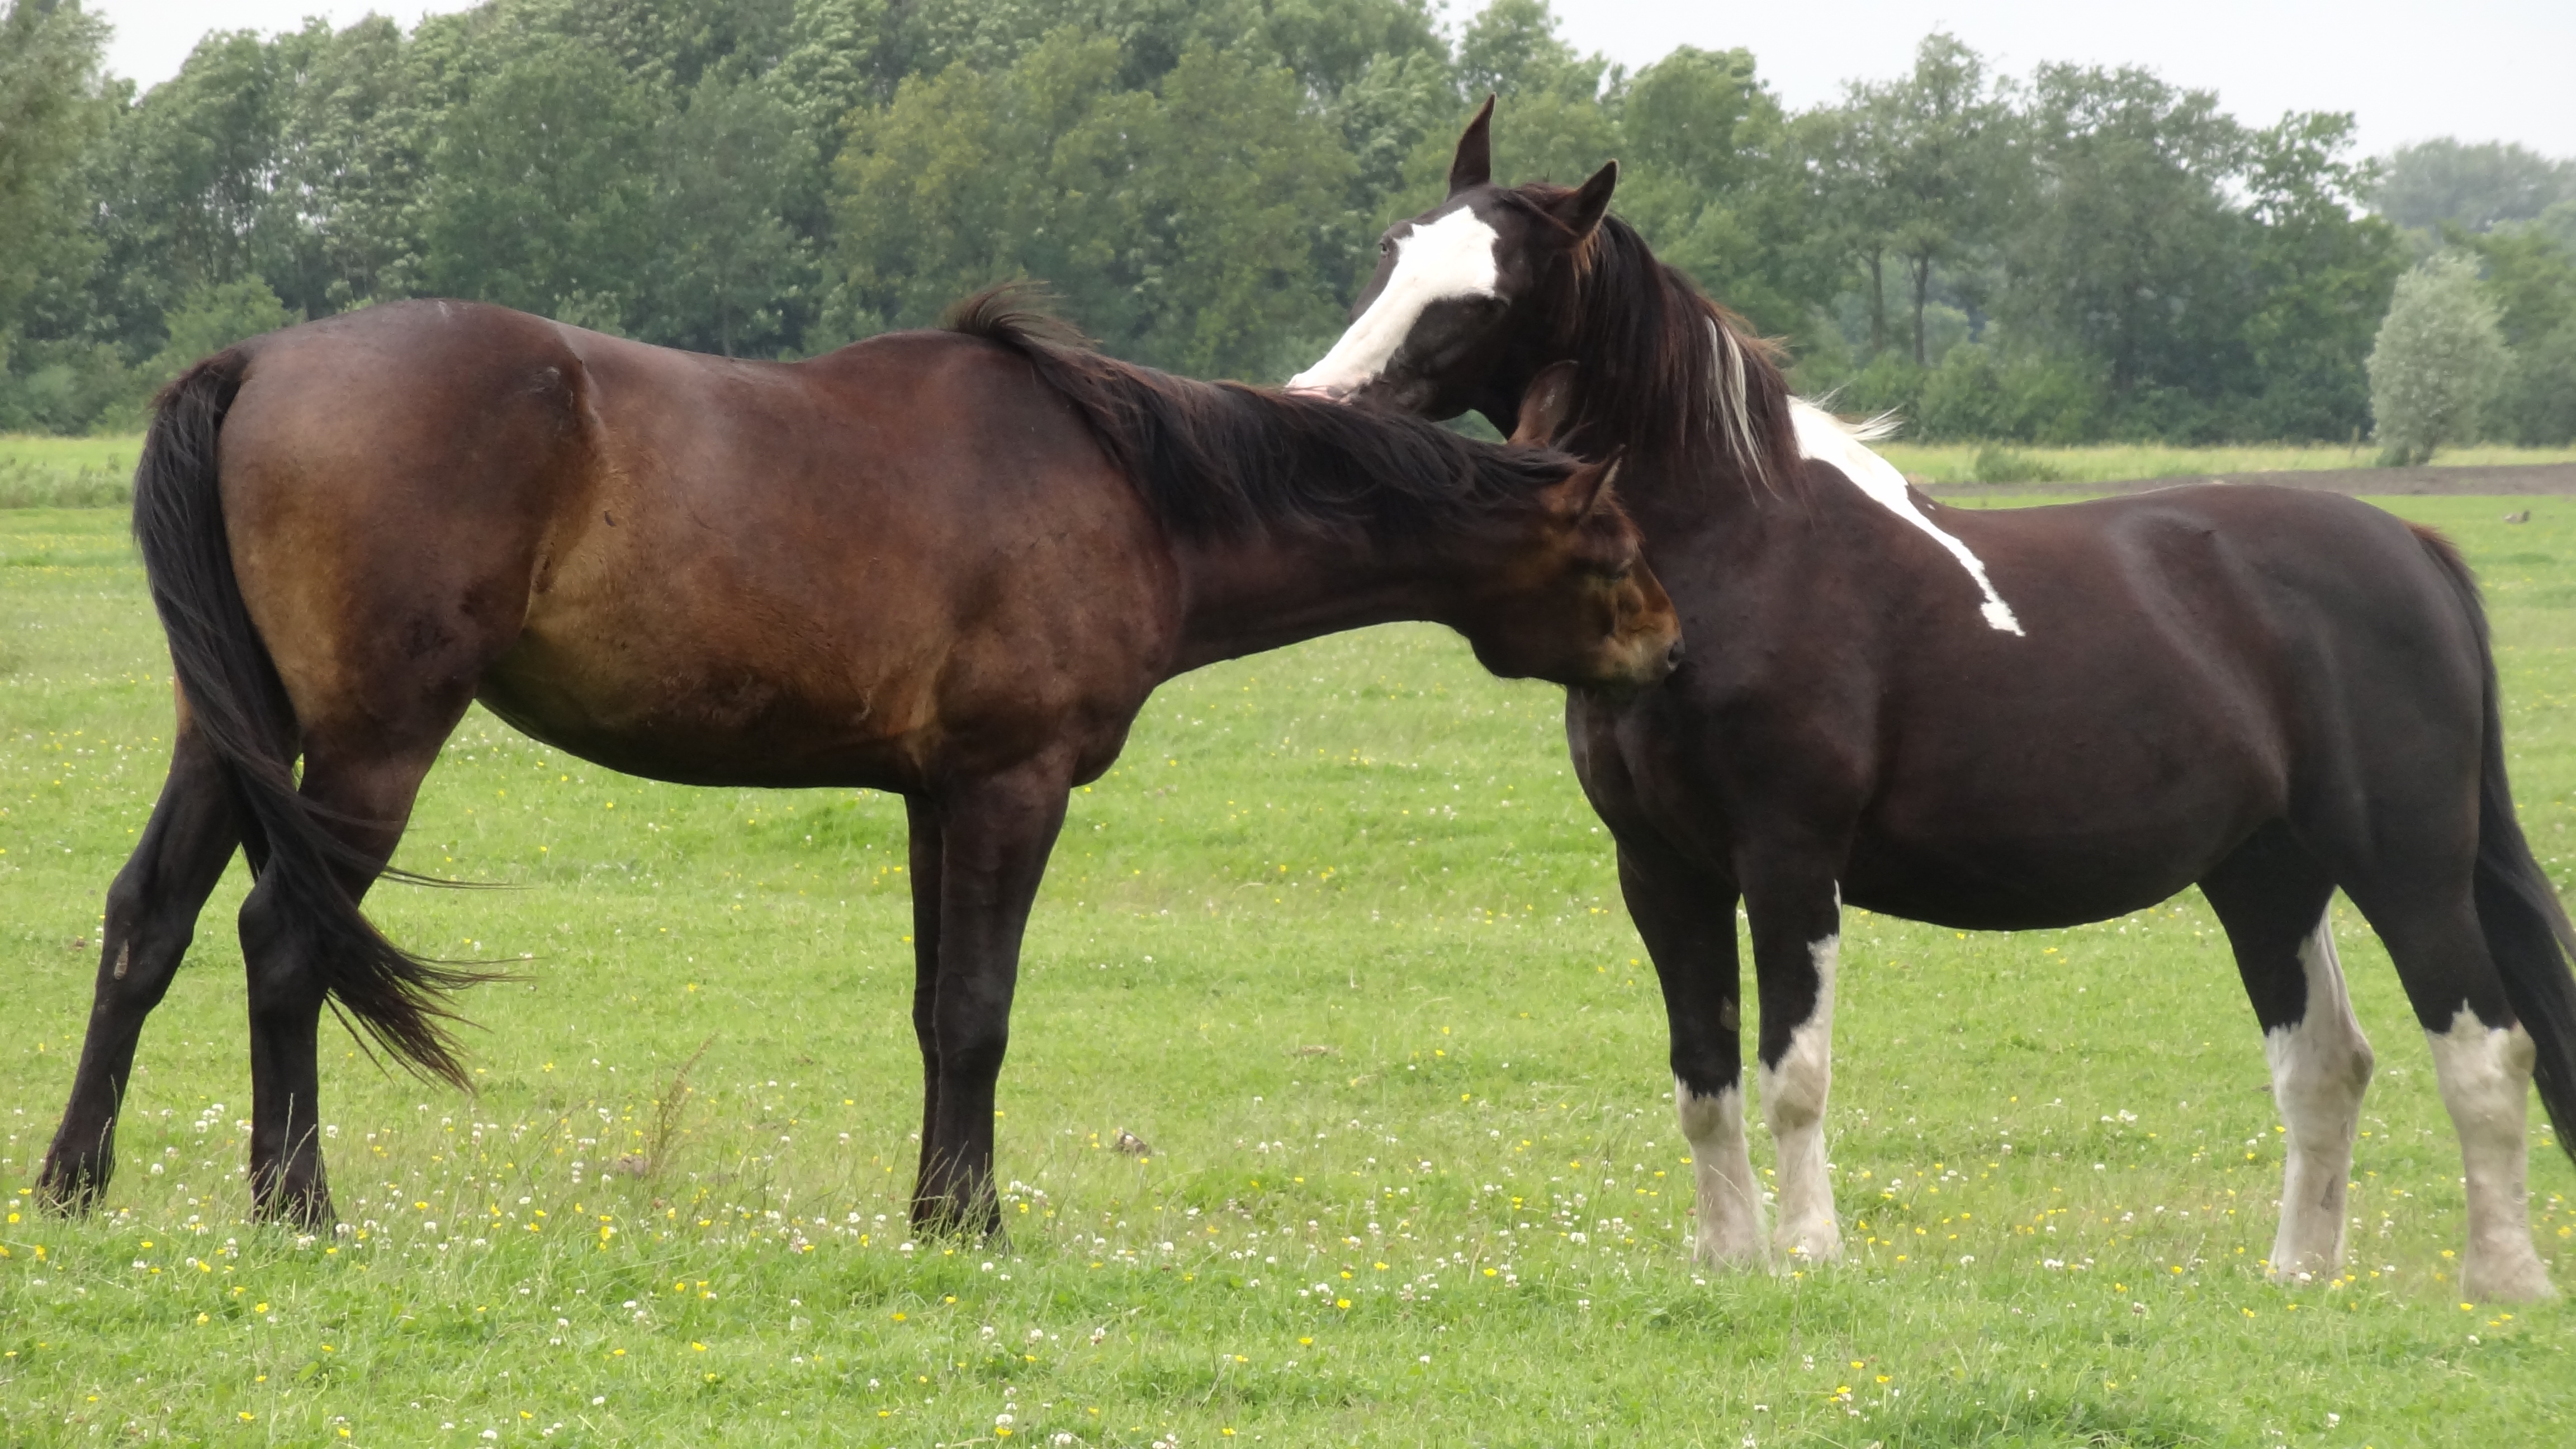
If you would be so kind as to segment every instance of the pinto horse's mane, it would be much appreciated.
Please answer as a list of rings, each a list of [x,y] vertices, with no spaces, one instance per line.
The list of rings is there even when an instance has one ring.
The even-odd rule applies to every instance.
[[[1547,321],[1553,339],[1581,361],[1562,445],[1581,456],[1601,457],[1623,444],[1641,455],[1695,464],[1722,463],[1748,484],[1770,492],[1793,486],[1801,474],[1788,390],[1777,345],[1758,336],[1742,319],[1702,294],[1686,275],[1656,258],[1642,236],[1618,217],[1606,214],[1572,253],[1575,285],[1559,291],[1560,313]],[[1551,226],[1560,226],[1553,209],[1574,194],[1569,188],[1532,182],[1503,193]]]
[[[1183,538],[1241,537],[1279,531],[1358,531],[1389,538],[1440,537],[1570,476],[1580,463],[1563,453],[1537,448],[1480,445],[1424,419],[1236,384],[1195,382],[1093,352],[1075,329],[1044,311],[1030,287],[1006,284],[961,300],[940,321],[941,328],[999,344],[1027,358],[1047,385],[1070,403],[1162,522]]]

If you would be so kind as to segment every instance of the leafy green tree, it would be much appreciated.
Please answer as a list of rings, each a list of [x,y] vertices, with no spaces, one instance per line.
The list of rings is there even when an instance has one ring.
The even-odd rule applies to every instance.
[[[200,359],[242,341],[304,320],[283,303],[265,281],[254,275],[229,282],[202,285],[190,291],[166,316],[167,339],[160,351],[137,372],[145,398]]]
[[[2526,445],[2557,446],[2576,440],[2576,241],[2564,240],[2546,225],[2536,222],[2500,224],[2484,235],[2463,238],[2484,266],[2484,292],[2497,306],[2499,329],[2510,355],[2488,418],[2495,434]]]
[[[2209,400],[2246,387],[2248,366],[2239,326],[2249,307],[2242,254],[2243,222],[2227,196],[2245,155],[2245,134],[2207,92],[2178,90],[2146,71],[2053,65],[2039,68],[2024,118],[2033,162],[2032,199],[2010,242],[2007,317],[2033,343],[2099,359],[2121,427],[2138,435],[2208,435]]]
[[[2353,120],[2347,113],[2293,113],[2275,126],[2250,135],[2243,179],[2248,227],[2243,242],[2252,285],[2252,305],[2240,328],[2247,354],[2250,395],[2243,401],[2239,432],[2266,438],[2355,438],[2369,426],[2369,385],[2364,367],[2374,327],[2405,264],[2403,240],[2385,220],[2356,213],[2373,175],[2368,163],[2351,160]]]
[[[1618,153],[1619,137],[1615,119],[1601,101],[1613,71],[1604,56],[1579,54],[1559,33],[1557,19],[1547,0],[1494,0],[1461,30],[1455,67],[1464,104],[1471,108],[1490,92],[1502,98],[1494,139],[1495,177],[1515,184],[1531,180],[1576,185]],[[1457,132],[1455,123],[1417,152],[1411,171],[1415,191],[1436,195],[1452,154]]]
[[[2439,138],[2399,148],[2389,157],[2371,198],[2381,215],[2400,227],[2430,231],[2447,222],[2481,233],[2500,222],[2535,218],[2551,205],[2576,199],[2576,161],[2552,160],[2513,143],[2465,144],[2451,138]]]
[[[1830,300],[1841,277],[1841,258],[1833,248],[1813,243],[1820,221],[1804,175],[1806,159],[1774,95],[1761,83],[1750,51],[1711,52],[1682,46],[1638,73],[1615,93],[1622,171],[1616,207],[1672,263],[1690,274],[1703,288],[1771,333],[1803,329],[1817,307]]]
[[[2482,414],[2507,361],[2496,305],[2481,291],[2475,260],[2455,250],[2432,257],[2400,278],[2368,360],[2373,412],[2384,461],[2404,465],[2427,462],[2439,447],[2476,437]]]
[[[1548,0],[1494,0],[1463,29],[1458,46],[1457,70],[1466,97],[1476,101],[1488,93],[1518,99],[1548,96],[1581,99],[1599,94],[1608,66],[1602,56],[1581,56],[1559,33],[1558,21]]]
[[[2490,412],[2496,431],[2512,442],[2529,446],[2562,447],[2576,443],[2576,322],[2569,322],[2511,349],[2507,369]]]
[[[639,83],[606,54],[584,41],[546,39],[532,44],[473,86],[463,102],[447,111],[429,159],[422,275],[427,290],[497,303],[617,332],[632,327],[646,290],[647,246],[655,231],[651,137],[670,115],[667,96]]]
[[[1936,32],[1920,43],[1913,72],[1889,88],[1887,99],[1893,124],[1887,178],[1900,219],[1890,238],[1891,250],[1903,262],[1910,287],[1913,361],[1918,368],[1928,365],[1925,316],[1935,269],[1986,243],[2009,202],[2017,176],[2012,119],[2006,106],[1993,94],[1981,58],[1953,37]]]
[[[640,331],[651,340],[730,355],[781,348],[815,285],[811,247],[786,216],[816,158],[789,105],[755,82],[733,82],[713,72],[699,80],[682,115],[662,129],[658,181],[652,212],[659,222],[653,293]]]
[[[117,118],[92,179],[99,197],[96,230],[105,252],[94,274],[95,305],[112,330],[108,338],[138,360],[158,349],[164,312],[193,289],[257,274],[294,277],[300,270],[293,255],[303,236],[289,209],[276,205],[276,163],[291,77],[277,48],[250,31],[209,33],[190,54],[176,77],[154,88]]]
[[[1137,355],[1179,371],[1273,380],[1287,376],[1336,330],[1331,296],[1319,285],[1315,264],[1325,222],[1347,184],[1350,165],[1321,118],[1304,109],[1292,74],[1227,52],[1194,47],[1165,78],[1137,208],[1152,246],[1140,276],[1141,307],[1132,343]]]
[[[837,168],[845,303],[857,329],[924,323],[958,295],[994,281],[1027,275],[1056,280],[1076,317],[1122,354],[1185,370],[1274,376],[1297,359],[1291,337],[1323,329],[1332,309],[1314,266],[1324,227],[1338,216],[1351,168],[1325,118],[1304,106],[1293,75],[1228,52],[1193,47],[1164,77],[1161,94],[1113,89],[1125,65],[1114,41],[1060,30],[1000,75],[955,64],[935,78],[906,80],[891,107],[856,118]]]
[[[81,158],[106,125],[111,104],[102,97],[99,66],[108,28],[73,0],[9,0],[0,14],[0,367],[25,298],[49,280],[85,272],[90,248],[82,229]]]

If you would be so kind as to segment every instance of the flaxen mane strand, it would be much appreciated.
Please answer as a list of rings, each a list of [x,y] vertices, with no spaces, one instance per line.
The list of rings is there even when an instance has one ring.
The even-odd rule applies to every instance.
[[[1642,237],[1616,216],[1605,216],[1573,254],[1574,285],[1563,294],[1567,313],[1555,320],[1556,341],[1583,360],[1565,444],[1583,456],[1599,456],[1618,441],[1680,461],[1713,453],[1751,486],[1774,492],[1800,476],[1787,386],[1773,345],[1753,335],[1741,319],[1702,295],[1686,275],[1656,259]],[[1533,183],[1509,193],[1553,225],[1548,206],[1571,194],[1566,188]]]
[[[1360,529],[1394,537],[1455,531],[1471,516],[1508,505],[1568,476],[1578,463],[1560,452],[1476,444],[1430,421],[1230,383],[1198,383],[1088,351],[1072,328],[1041,311],[1028,287],[1005,284],[959,302],[941,321],[942,328],[1006,346],[1029,360],[1044,382],[1076,408],[1105,450],[1167,526],[1186,537],[1240,537],[1267,531]]]

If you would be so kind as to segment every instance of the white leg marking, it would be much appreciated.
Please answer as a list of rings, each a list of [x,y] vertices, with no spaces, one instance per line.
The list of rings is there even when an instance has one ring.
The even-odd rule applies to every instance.
[[[1675,1098],[1681,1129],[1692,1150],[1697,1224],[1693,1246],[1694,1258],[1720,1266],[1756,1266],[1766,1262],[1760,1194],[1750,1163],[1742,1090],[1730,1084],[1713,1095],[1700,1095],[1676,1077]]]
[[[1960,541],[1937,526],[1912,503],[1902,474],[1873,452],[1838,419],[1802,399],[1791,399],[1792,420],[1802,456],[1834,465],[1868,496],[1928,536],[1959,562],[1983,594],[1982,617],[1995,630],[2019,636],[2025,634],[2015,615],[1996,590],[1982,561]]]
[[[2298,951],[2306,983],[2306,1006],[2300,1022],[2267,1032],[2265,1046],[2272,1072],[2275,1099],[2288,1135],[2279,1227],[2270,1261],[2272,1277],[2280,1281],[2335,1272],[2343,1264],[2346,1196],[2361,1104],[2373,1069],[2373,1054],[2353,1013],[2331,935],[2329,911]]]
[[[1839,1261],[1841,1246],[1828,1173],[1823,1118],[1831,1083],[1831,1034],[1839,935],[1815,941],[1809,949],[1819,984],[1814,1008],[1808,1018],[1793,1029],[1788,1049],[1776,1067],[1760,1067],[1757,1075],[1764,1117],[1777,1146],[1780,1220],[1774,1241],[1785,1257],[1815,1261]]]
[[[2461,1137],[2469,1234],[2460,1272],[2463,1296],[2481,1301],[2527,1301],[2552,1296],[2553,1290],[2531,1240],[2526,1203],[2526,1110],[2535,1052],[2530,1038],[2519,1025],[2503,1029],[2487,1028],[2464,1004],[2445,1033],[2428,1033],[2441,1095]]]
[[[1410,334],[1426,308],[1438,301],[1472,295],[1494,296],[1499,273],[1494,254],[1498,233],[1464,206],[1396,240],[1396,262],[1381,293],[1318,363],[1291,379],[1289,389],[1338,393],[1353,390],[1375,379]]]

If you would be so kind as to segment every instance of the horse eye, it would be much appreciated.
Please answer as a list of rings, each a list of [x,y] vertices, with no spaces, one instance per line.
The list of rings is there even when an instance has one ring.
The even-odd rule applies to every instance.
[[[1381,238],[1378,249],[1381,256],[1390,254],[1393,249],[1392,238]]]

